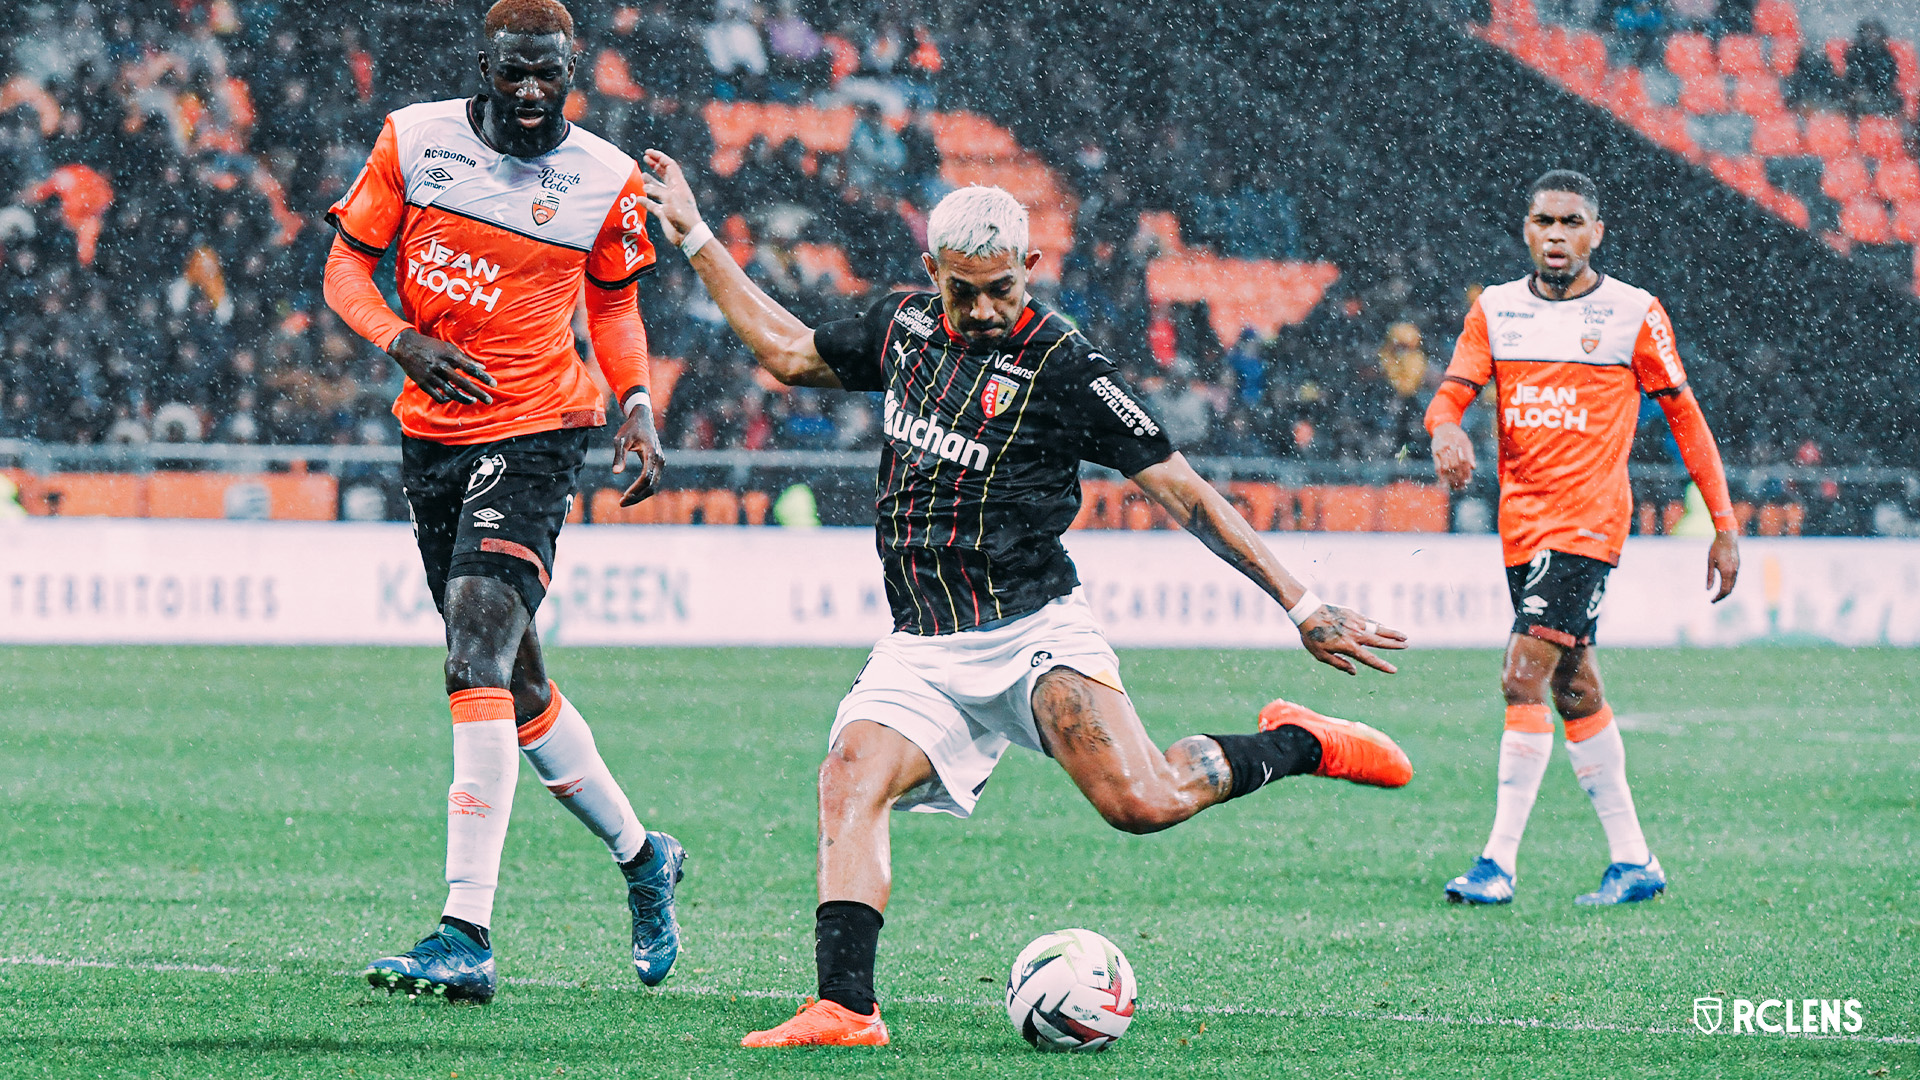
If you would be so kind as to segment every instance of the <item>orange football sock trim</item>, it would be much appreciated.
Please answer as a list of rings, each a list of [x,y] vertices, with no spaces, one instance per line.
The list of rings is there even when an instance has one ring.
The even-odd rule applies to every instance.
[[[549,705],[540,715],[518,728],[518,741],[521,746],[526,746],[538,741],[550,732],[560,713],[564,701],[556,685],[549,679],[549,686],[551,698]]]
[[[1564,723],[1567,741],[1574,743],[1583,742],[1597,734],[1614,721],[1614,715],[1610,704],[1603,704],[1599,710],[1588,716],[1577,718],[1565,718]]]
[[[501,688],[473,688],[455,692],[449,695],[453,724],[503,719],[511,722],[514,718],[513,696],[509,690]]]
[[[1507,705],[1505,715],[1505,730],[1529,733],[1552,733],[1553,725],[1547,706],[1543,704]]]

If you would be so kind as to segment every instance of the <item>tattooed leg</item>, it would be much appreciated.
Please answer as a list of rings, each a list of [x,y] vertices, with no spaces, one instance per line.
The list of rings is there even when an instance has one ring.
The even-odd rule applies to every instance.
[[[1126,695],[1064,666],[1046,673],[1035,686],[1033,704],[1037,726],[1047,748],[1106,821],[1121,830],[1136,833],[1154,832],[1173,826],[1228,796],[1232,782],[1226,757],[1213,739],[1205,736],[1188,737],[1162,753],[1149,738]]]

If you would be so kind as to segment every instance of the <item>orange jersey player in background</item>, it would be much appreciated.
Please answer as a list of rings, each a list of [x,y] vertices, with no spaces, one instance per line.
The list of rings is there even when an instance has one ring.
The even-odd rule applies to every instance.
[[[1518,847],[1553,745],[1548,693],[1563,721],[1572,765],[1603,823],[1612,857],[1598,890],[1575,898],[1578,904],[1620,904],[1647,899],[1663,890],[1667,881],[1640,828],[1625,774],[1623,742],[1602,691],[1593,638],[1608,573],[1619,559],[1632,515],[1628,462],[1643,391],[1660,402],[1685,462],[1711,513],[1717,533],[1708,553],[1707,584],[1717,602],[1731,593],[1738,571],[1737,529],[1719,452],[1682,367],[1671,322],[1654,295],[1594,271],[1589,258],[1604,236],[1596,185],[1581,173],[1554,170],[1533,184],[1524,230],[1535,273],[1485,290],[1470,310],[1446,377],[1426,414],[1437,474],[1457,491],[1469,483],[1475,464],[1472,444],[1458,424],[1467,408],[1490,382],[1499,434],[1500,528],[1515,619],[1504,663],[1505,729],[1501,743],[1495,823],[1481,858],[1444,890],[1452,902],[1503,903],[1512,900]]]
[[[448,800],[447,899],[439,927],[406,953],[380,958],[365,973],[374,986],[486,1002],[496,988],[489,924],[521,752],[558,800],[604,842],[626,879],[636,971],[649,986],[665,978],[679,950],[671,899],[685,853],[670,835],[646,832],[601,758],[587,724],[547,677],[533,619],[550,581],[557,536],[571,504],[591,437],[607,422],[601,394],[576,354],[570,320],[584,283],[588,326],[596,357],[622,408],[614,471],[637,452],[640,474],[624,497],[631,504],[653,493],[663,465],[647,392],[648,354],[634,283],[654,267],[640,170],[631,158],[561,115],[574,70],[572,16],[557,0],[500,0],[487,13],[479,65],[485,88],[478,97],[412,105],[388,116],[362,175],[327,215],[339,232],[326,268],[325,298],[354,330],[389,353],[408,376],[394,409],[404,431],[402,477],[429,586],[447,626],[446,686],[453,722],[453,779]],[[396,246],[401,315],[387,307],[371,276],[382,255]]]

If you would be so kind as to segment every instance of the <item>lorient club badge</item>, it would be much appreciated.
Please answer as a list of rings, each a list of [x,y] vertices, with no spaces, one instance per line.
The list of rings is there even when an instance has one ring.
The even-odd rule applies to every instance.
[[[1584,351],[1590,354],[1596,350],[1601,341],[1601,334],[1598,328],[1590,328],[1584,332],[1580,339],[1580,343]],[[536,217],[538,212],[536,209]]]
[[[1005,411],[1011,404],[1021,384],[1005,377],[996,375],[992,377],[982,392],[981,404],[984,412],[988,418],[996,417]]]
[[[532,217],[536,226],[543,226],[556,215],[560,204],[559,194],[549,190],[544,190],[534,198],[531,208]]]

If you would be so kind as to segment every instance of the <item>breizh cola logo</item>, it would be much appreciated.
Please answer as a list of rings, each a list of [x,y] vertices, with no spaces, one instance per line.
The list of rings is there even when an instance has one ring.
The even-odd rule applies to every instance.
[[[1803,1034],[1858,1033],[1864,1026],[1863,1005],[1856,999],[1770,998],[1756,1002],[1746,998],[1734,998],[1729,1004],[1720,995],[1694,998],[1693,1021],[1703,1034],[1713,1034],[1726,1027],[1734,1034]]]

